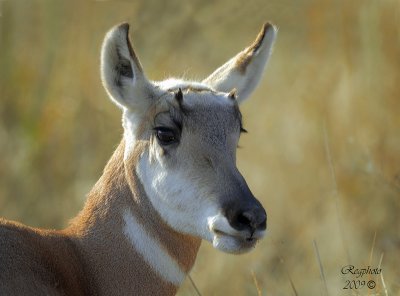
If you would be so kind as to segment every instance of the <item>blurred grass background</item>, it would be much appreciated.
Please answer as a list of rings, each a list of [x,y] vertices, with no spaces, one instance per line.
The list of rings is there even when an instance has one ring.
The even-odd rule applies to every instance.
[[[258,295],[256,279],[262,295],[356,295],[387,295],[381,279],[376,276],[377,286],[374,290],[362,289],[358,292],[342,290],[348,277],[340,274],[341,267],[348,264],[377,267],[382,256],[383,276],[389,295],[400,295],[400,4],[397,0],[347,0],[325,1],[314,0],[202,1],[152,0],[120,1],[4,1],[0,2],[0,163],[0,216],[41,227],[56,228],[64,227],[83,205],[87,193],[99,177],[106,162],[121,139],[120,112],[108,99],[99,79],[99,53],[104,34],[112,26],[123,21],[131,22],[134,46],[149,77],[157,81],[171,75],[202,79],[252,41],[265,20],[270,20],[280,27],[275,50],[265,76],[251,100],[242,106],[245,124],[250,133],[242,137],[237,163],[256,196],[262,201],[269,215],[269,234],[252,253],[241,256],[227,255],[213,249],[209,243],[203,243],[191,276],[203,295]],[[179,295],[196,295],[188,280],[180,290]],[[321,280],[321,263],[325,281]],[[320,255],[319,263],[315,245]]]

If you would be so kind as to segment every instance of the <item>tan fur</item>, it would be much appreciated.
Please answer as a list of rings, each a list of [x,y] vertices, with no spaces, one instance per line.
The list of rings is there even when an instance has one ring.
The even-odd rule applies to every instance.
[[[41,230],[28,227],[18,223],[0,219],[0,295],[88,295],[89,291],[84,270],[84,266],[81,263],[81,254],[76,244],[68,237],[61,232],[46,230]]]
[[[178,287],[163,281],[147,264],[122,234],[123,221],[121,215],[123,209],[129,208],[135,216],[158,241],[163,248],[175,259],[186,273],[193,266],[200,243],[200,239],[177,233],[162,221],[145,195],[134,169],[139,157],[148,144],[140,140],[128,161],[124,163],[124,142],[122,141],[107,165],[102,176],[89,194],[85,207],[65,230],[57,231],[34,229],[15,222],[0,219],[0,295],[174,295]]]

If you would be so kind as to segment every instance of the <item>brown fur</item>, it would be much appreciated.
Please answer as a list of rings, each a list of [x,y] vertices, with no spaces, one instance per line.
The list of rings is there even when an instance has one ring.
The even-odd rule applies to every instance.
[[[18,223],[0,219],[0,295],[88,295],[89,290],[85,279],[85,275],[80,256],[81,256],[75,244],[71,240],[60,232],[48,230],[41,230],[28,227]]]
[[[124,141],[122,141],[107,165],[102,176],[89,194],[85,207],[71,223],[67,229],[60,231],[34,229],[17,223],[0,219],[0,295],[172,295],[176,294],[177,287],[162,280],[133,248],[123,234],[124,221],[121,213],[128,208],[168,253],[175,259],[185,272],[189,272],[194,262],[200,243],[200,239],[178,233],[163,222],[147,198],[134,170],[137,161],[148,143],[144,141],[139,142],[128,161],[124,163]]]
[[[267,30],[271,29],[274,27],[269,23],[265,23],[257,36],[255,41],[247,48],[243,51],[237,59],[235,65],[239,72],[244,75],[246,72],[247,67],[250,63],[255,53],[261,45],[266,34]]]

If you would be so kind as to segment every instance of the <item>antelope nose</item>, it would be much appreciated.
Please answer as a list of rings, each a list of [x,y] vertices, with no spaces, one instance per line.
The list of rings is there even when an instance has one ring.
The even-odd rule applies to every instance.
[[[260,207],[259,207],[252,209],[241,212],[236,216],[236,220],[234,223],[230,223],[236,228],[241,230],[245,229],[249,229],[252,233],[256,230],[265,230],[266,228],[267,215],[264,209]]]

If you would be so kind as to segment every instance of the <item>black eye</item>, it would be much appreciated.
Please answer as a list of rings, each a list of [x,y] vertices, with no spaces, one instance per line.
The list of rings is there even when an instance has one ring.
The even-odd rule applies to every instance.
[[[177,134],[173,129],[162,127],[156,127],[155,129],[155,133],[158,140],[161,145],[169,145],[178,142],[178,138]]]

